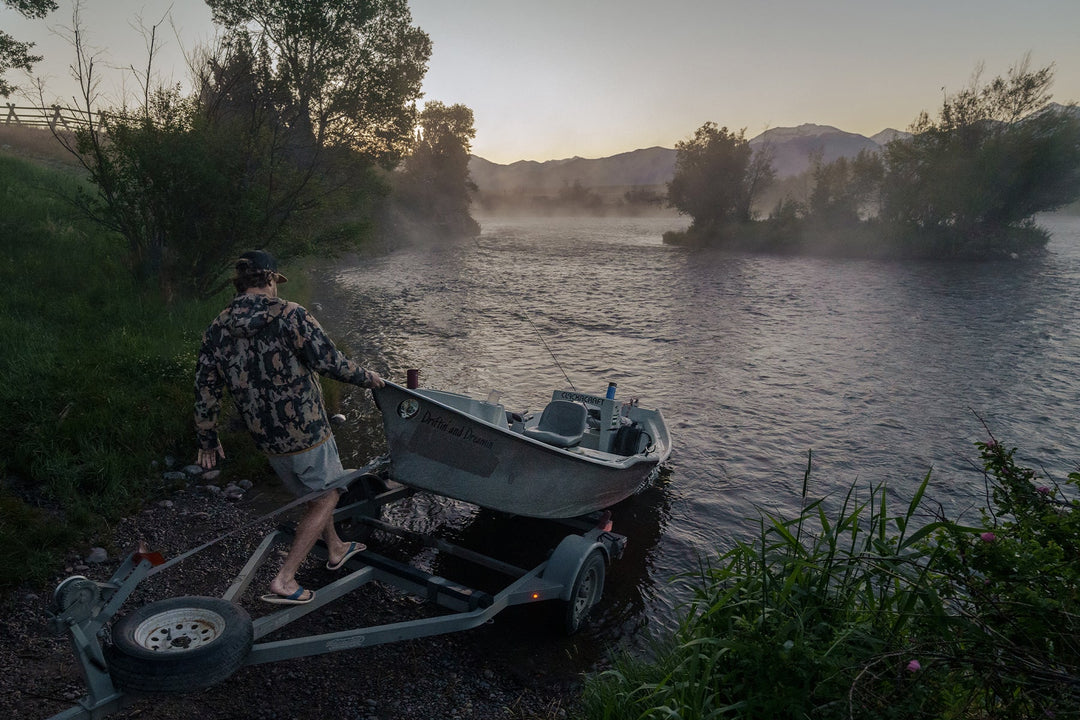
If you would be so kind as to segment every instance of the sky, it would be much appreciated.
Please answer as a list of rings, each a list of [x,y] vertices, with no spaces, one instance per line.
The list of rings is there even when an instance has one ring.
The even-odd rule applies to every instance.
[[[1003,74],[1029,54],[1032,68],[1055,65],[1054,101],[1080,101],[1080,0],[707,0],[409,0],[414,22],[432,37],[433,50],[424,84],[425,100],[465,104],[474,111],[476,135],[471,151],[495,163],[605,156],[653,146],[673,147],[709,120],[754,137],[767,129],[813,123],[869,136],[887,128],[906,129],[924,109],[934,116],[945,95],[967,87],[979,66],[986,81]],[[166,20],[158,66],[162,79],[183,82],[188,76],[183,54],[215,37],[208,7],[199,0],[82,0],[82,18],[89,44],[98,50],[98,64],[111,66],[101,90],[111,97],[135,86],[129,67],[146,63],[145,39],[137,27]],[[21,40],[34,41],[45,60],[34,68],[52,98],[69,99],[75,91],[68,68],[75,57],[68,41],[74,0],[59,0],[61,8],[42,20],[26,20],[0,3],[0,27]],[[26,79],[9,75],[19,85]]]

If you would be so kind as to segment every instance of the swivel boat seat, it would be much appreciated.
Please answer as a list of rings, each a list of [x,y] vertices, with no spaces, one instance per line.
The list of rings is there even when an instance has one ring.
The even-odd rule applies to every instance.
[[[586,428],[587,410],[583,404],[553,399],[545,408],[536,427],[524,428],[524,434],[529,437],[559,448],[571,448],[577,446],[581,441]]]

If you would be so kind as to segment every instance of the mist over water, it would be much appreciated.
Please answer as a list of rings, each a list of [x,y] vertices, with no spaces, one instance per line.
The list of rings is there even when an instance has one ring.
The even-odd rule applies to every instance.
[[[1045,256],[1032,260],[980,264],[876,262],[744,255],[664,246],[660,235],[679,225],[670,218],[563,218],[487,220],[480,239],[400,251],[336,273],[335,286],[344,299],[325,323],[355,357],[403,383],[406,368],[421,368],[421,385],[485,396],[499,389],[507,409],[539,411],[557,387],[601,393],[609,381],[618,382],[618,397],[639,396],[642,404],[663,409],[675,447],[661,485],[615,508],[615,529],[631,538],[626,557],[610,568],[598,632],[630,633],[644,622],[669,626],[686,594],[668,578],[698,568],[698,558],[756,533],[757,507],[788,513],[796,510],[809,449],[813,451],[812,496],[842,494],[855,481],[863,488],[886,482],[896,505],[905,504],[928,470],[933,472],[929,495],[955,515],[978,505],[984,493],[973,442],[987,438],[980,416],[995,436],[1058,480],[1077,467],[1080,408],[1080,217],[1046,216],[1040,222],[1054,234]],[[427,498],[397,511],[401,521],[511,551],[526,527],[444,498]],[[340,435],[345,450],[378,444],[381,429],[365,393],[347,397],[350,416],[366,418]]]

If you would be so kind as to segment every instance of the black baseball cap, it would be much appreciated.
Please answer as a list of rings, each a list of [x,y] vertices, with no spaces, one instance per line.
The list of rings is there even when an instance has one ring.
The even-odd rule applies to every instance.
[[[258,270],[271,271],[275,273],[277,283],[282,284],[288,282],[287,278],[278,271],[278,264],[276,259],[270,252],[263,250],[252,250],[242,254],[236,264],[236,269],[239,273],[243,270]]]

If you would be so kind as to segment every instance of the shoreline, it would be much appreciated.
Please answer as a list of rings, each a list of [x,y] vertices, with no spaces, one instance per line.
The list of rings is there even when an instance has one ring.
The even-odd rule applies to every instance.
[[[573,717],[580,704],[583,666],[595,668],[605,663],[586,642],[556,635],[542,606],[507,609],[486,626],[469,631],[242,668],[220,684],[188,694],[147,696],[110,717],[214,720],[241,717],[273,719],[334,718],[409,720],[417,717],[555,719]],[[246,499],[230,499],[223,493],[210,493],[191,484],[147,505],[139,514],[119,522],[114,529],[107,561],[91,564],[72,554],[49,587],[18,587],[4,599],[0,633],[0,713],[7,717],[47,718],[76,704],[86,691],[66,636],[54,636],[48,627],[47,609],[57,583],[74,573],[96,581],[106,581],[141,539],[169,559],[258,517],[259,483]],[[235,534],[140,584],[126,601],[120,615],[155,600],[186,595],[221,596],[253,548],[273,527],[267,520]],[[432,606],[378,583],[371,583],[272,635],[311,635],[429,615]],[[272,610],[257,601],[272,572],[264,566],[239,603],[255,617]],[[314,555],[300,569],[301,580],[316,589],[334,577]],[[378,549],[380,537],[367,542]]]

